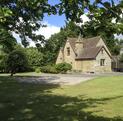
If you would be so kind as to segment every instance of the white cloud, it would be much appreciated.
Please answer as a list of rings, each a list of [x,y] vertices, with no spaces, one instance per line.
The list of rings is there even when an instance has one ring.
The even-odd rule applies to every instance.
[[[80,15],[82,16],[80,17],[82,21],[81,23],[77,23],[78,26],[84,25],[84,23],[90,21],[90,20],[87,16],[86,14],[82,14],[84,15]]]
[[[84,14],[80,17],[83,21],[82,24],[83,24],[88,21],[90,21],[86,14]]]
[[[12,32],[13,37],[16,39],[18,43],[21,43],[21,39],[20,39],[19,35],[14,32]]]
[[[51,36],[52,35],[56,33],[60,32],[60,27],[52,25],[47,22],[42,23],[48,26],[46,27],[42,27],[37,31],[36,32],[37,35],[42,34],[40,35],[44,35],[45,39],[49,39]]]
[[[12,32],[13,36],[17,41],[17,43],[18,43],[22,45],[21,43],[21,39],[20,39],[19,35],[14,32]],[[29,40],[28,39],[29,43],[30,48],[31,47],[35,47],[35,43],[33,41]]]
[[[53,25],[52,25],[47,22],[43,22],[43,24],[48,25],[45,27],[40,27],[38,31],[34,32],[38,35],[42,35],[46,38],[44,39],[49,39],[51,36],[52,35],[56,33],[60,32],[60,27]],[[21,43],[21,39],[20,39],[19,35],[14,32],[13,31],[13,35],[16,39],[18,43]],[[30,40],[29,42],[31,47],[34,47],[35,45],[35,43],[34,42]]]
[[[121,34],[119,35],[115,34],[115,38],[119,39],[119,40],[123,39],[123,35]]]

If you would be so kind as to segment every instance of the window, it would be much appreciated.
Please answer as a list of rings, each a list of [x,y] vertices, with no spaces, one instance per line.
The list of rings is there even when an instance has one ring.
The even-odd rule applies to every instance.
[[[105,64],[105,59],[101,59],[100,62],[100,66],[104,66]]]
[[[67,47],[67,56],[70,56],[70,47]]]

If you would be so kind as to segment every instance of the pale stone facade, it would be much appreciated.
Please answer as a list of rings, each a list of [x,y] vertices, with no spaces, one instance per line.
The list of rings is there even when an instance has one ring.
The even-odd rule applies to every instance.
[[[111,72],[111,54],[109,50],[104,42],[101,37],[87,38],[89,39],[80,38],[81,37],[77,38],[68,38],[66,42],[65,47],[60,49],[57,59],[56,64],[59,63],[66,62],[71,64],[72,65],[72,69],[75,70],[85,72]]]

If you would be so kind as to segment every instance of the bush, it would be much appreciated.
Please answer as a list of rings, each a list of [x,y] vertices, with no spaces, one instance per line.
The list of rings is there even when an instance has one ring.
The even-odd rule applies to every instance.
[[[27,69],[28,67],[28,63],[25,53],[19,50],[15,50],[13,51],[8,55],[7,60],[6,62],[8,71],[11,72],[11,76],[13,76],[13,74],[15,74],[17,72],[23,71]]]
[[[55,66],[56,70],[60,73],[66,73],[67,71],[72,69],[72,65],[68,63],[63,62],[65,63],[60,63]]]
[[[36,73],[40,73],[41,71],[41,70],[38,66],[35,70]]]
[[[55,66],[48,65],[46,66],[41,67],[41,72],[46,73],[54,73],[54,74],[58,73],[55,67]]]

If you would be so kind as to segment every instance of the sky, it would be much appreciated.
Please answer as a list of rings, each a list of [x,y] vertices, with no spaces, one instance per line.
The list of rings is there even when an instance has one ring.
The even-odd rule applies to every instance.
[[[36,30],[36,34],[39,34],[44,35],[45,39],[47,39],[51,37],[51,35],[52,35],[59,32],[61,27],[65,26],[65,22],[66,20],[65,15],[58,16],[60,15],[56,14],[58,15],[50,15],[50,16],[46,14],[45,14],[44,18],[43,23],[47,25],[47,27],[42,27],[44,28],[41,27],[37,32]],[[59,3],[59,0],[49,0],[49,2],[51,5],[55,5],[55,4]],[[82,18],[84,22],[85,22],[89,20],[86,15],[82,15]],[[13,36],[14,34],[14,36],[18,41],[20,44],[20,40],[18,35],[14,33]],[[35,45],[34,42],[30,42],[30,46],[34,46]],[[119,0],[115,0],[115,3],[118,3]],[[91,0],[92,3],[94,0]],[[104,0],[102,1],[106,1],[108,0]]]

